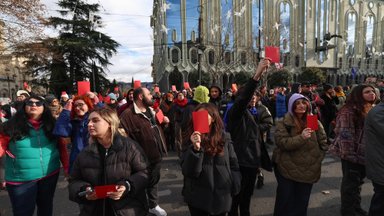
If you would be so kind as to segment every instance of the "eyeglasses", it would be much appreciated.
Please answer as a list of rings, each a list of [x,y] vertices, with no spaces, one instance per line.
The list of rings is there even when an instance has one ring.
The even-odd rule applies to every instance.
[[[76,107],[80,108],[84,106],[86,104],[82,103],[77,103],[72,105],[75,107]]]
[[[27,101],[26,104],[28,106],[34,106],[34,105],[38,107],[43,106],[43,103],[45,102],[41,101]]]

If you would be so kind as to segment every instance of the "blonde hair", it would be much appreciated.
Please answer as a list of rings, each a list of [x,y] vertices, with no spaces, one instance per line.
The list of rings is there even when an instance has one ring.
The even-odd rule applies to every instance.
[[[111,142],[112,143],[113,143],[114,137],[116,134],[117,133],[121,133],[119,132],[119,128],[120,122],[118,116],[115,110],[113,110],[107,107],[102,107],[104,108],[95,108],[92,112],[92,113],[94,112],[100,115],[100,117],[104,119],[110,126],[111,138],[110,136]],[[93,138],[90,139],[94,142],[95,142],[95,139]]]

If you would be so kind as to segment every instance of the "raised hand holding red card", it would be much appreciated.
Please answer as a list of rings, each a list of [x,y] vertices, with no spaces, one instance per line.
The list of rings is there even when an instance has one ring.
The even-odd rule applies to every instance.
[[[280,52],[279,47],[266,46],[265,49],[265,58],[270,60],[273,63],[280,63]]]
[[[192,113],[193,122],[194,130],[195,131],[197,131],[203,134],[205,133],[209,133],[209,128],[208,111],[204,110],[200,110],[202,111],[197,111]]]
[[[307,127],[315,131],[318,130],[318,120],[317,115],[307,115]]]
[[[88,92],[90,92],[90,82],[88,81],[78,81],[78,95],[84,95]]]

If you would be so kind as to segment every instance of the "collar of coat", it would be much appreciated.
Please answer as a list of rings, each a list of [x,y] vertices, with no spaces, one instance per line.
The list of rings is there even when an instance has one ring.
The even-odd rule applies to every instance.
[[[123,138],[120,134],[116,133],[114,137],[114,140],[110,148],[109,147],[109,152],[117,152],[124,148]],[[97,144],[98,145],[102,145],[98,143],[97,140],[89,143],[89,149],[88,149],[90,152],[98,154]]]
[[[145,116],[134,101],[133,103],[133,110],[135,114],[140,114],[147,118],[146,114]],[[153,108],[152,107],[148,107],[146,108],[151,110],[150,111],[152,115],[153,116],[157,115],[156,114]]]
[[[286,113],[285,118],[284,116],[283,121],[284,125],[291,127],[295,127],[294,116],[290,113]]]

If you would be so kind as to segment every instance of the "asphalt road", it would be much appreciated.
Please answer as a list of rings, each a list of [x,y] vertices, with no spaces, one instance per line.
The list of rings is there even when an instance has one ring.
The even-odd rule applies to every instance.
[[[322,176],[319,182],[314,185],[309,205],[308,216],[339,216],[340,196],[339,190],[341,179],[341,165],[338,159],[328,155],[323,162],[322,171]],[[169,216],[189,216],[188,210],[181,195],[181,191],[183,183],[181,172],[177,157],[175,153],[171,152],[168,157],[164,158],[162,166],[161,179],[159,186],[159,200],[160,206],[166,210]],[[252,215],[256,216],[271,216],[273,212],[276,185],[276,181],[273,173],[264,172],[265,178],[265,185],[261,190],[255,189],[251,205]],[[61,176],[58,183],[55,197],[54,216],[65,216],[78,215],[79,212],[77,204],[68,200],[67,183],[63,180],[63,176]],[[10,202],[6,191],[0,191],[0,216],[8,216],[12,215]],[[366,180],[362,190],[362,207],[367,210],[373,193],[373,189],[369,180]]]

